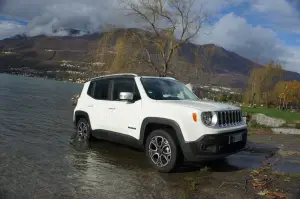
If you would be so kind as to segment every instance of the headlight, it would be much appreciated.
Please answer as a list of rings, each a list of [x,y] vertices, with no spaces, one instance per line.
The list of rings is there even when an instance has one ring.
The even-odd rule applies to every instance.
[[[214,112],[202,112],[201,117],[201,119],[204,125],[205,124],[207,126],[214,126],[216,125],[218,121],[217,114]]]

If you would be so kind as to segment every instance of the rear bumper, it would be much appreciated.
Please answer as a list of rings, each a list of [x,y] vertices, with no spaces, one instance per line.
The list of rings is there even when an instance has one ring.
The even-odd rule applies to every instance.
[[[193,142],[183,143],[181,145],[182,150],[186,160],[192,162],[204,160],[212,160],[222,158],[238,152],[244,149],[246,146],[248,134],[247,129],[241,129],[241,130],[224,133],[218,134],[208,134],[203,136],[196,141]],[[232,135],[242,134],[242,140],[236,142],[232,142]]]

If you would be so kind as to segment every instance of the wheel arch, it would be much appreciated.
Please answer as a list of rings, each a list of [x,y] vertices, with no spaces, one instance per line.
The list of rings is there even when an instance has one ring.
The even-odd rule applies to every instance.
[[[76,110],[75,115],[74,125],[76,125],[80,118],[85,118],[89,123],[91,126],[89,116],[87,112],[83,111],[77,111]]]
[[[172,136],[176,136],[175,137],[179,143],[181,149],[182,149],[184,142],[184,138],[179,124],[175,121],[170,119],[157,117],[148,117],[144,119],[141,126],[140,137],[139,141],[142,146],[144,146],[148,135],[151,133],[152,129],[151,127],[154,125],[157,125],[157,129],[165,127],[169,127],[173,129],[175,134]]]

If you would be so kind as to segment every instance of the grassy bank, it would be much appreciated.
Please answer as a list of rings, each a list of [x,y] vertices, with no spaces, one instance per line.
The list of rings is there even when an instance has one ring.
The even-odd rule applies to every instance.
[[[244,107],[242,108],[243,112],[246,112],[252,114],[261,113],[265,115],[270,117],[282,119],[288,122],[289,123],[293,123],[297,121],[300,121],[300,114],[288,111],[275,109],[276,108],[268,108],[262,107],[254,108],[248,107]]]

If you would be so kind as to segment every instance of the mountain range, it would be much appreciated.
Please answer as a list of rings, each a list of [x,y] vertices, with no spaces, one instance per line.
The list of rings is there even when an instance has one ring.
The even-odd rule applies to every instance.
[[[89,72],[89,76],[95,74],[99,74],[111,71],[120,72],[128,72],[155,75],[155,72],[148,66],[141,65],[134,68],[124,68],[116,70],[111,70],[114,59],[116,53],[114,43],[108,48],[104,48],[98,43],[106,33],[88,33],[82,34],[80,30],[68,29],[68,36],[49,36],[41,35],[33,37],[28,37],[24,35],[19,35],[6,39],[0,41],[0,72],[4,72],[9,73],[13,70],[23,68],[45,74],[54,73],[64,72],[64,74],[69,76],[74,74],[83,75]],[[200,46],[204,53],[210,52],[210,48],[214,50],[207,57],[208,60],[203,72],[195,77],[195,69],[189,65],[183,64],[183,62],[192,63],[195,58],[192,50],[200,47],[191,43],[185,43],[180,48],[180,57],[184,57],[172,66],[172,73],[181,74],[177,77],[183,81],[193,81],[194,83],[205,84],[211,83],[217,85],[239,88],[243,88],[247,86],[248,81],[251,71],[254,67],[262,67],[262,66],[233,52],[231,52],[219,46],[212,44],[208,44]],[[296,80],[300,81],[300,76],[297,72],[284,71],[284,80]],[[98,64],[105,67],[93,69],[95,73],[90,74],[89,66]],[[95,52],[101,52],[104,56],[95,61]],[[118,30],[122,32],[126,30]]]

